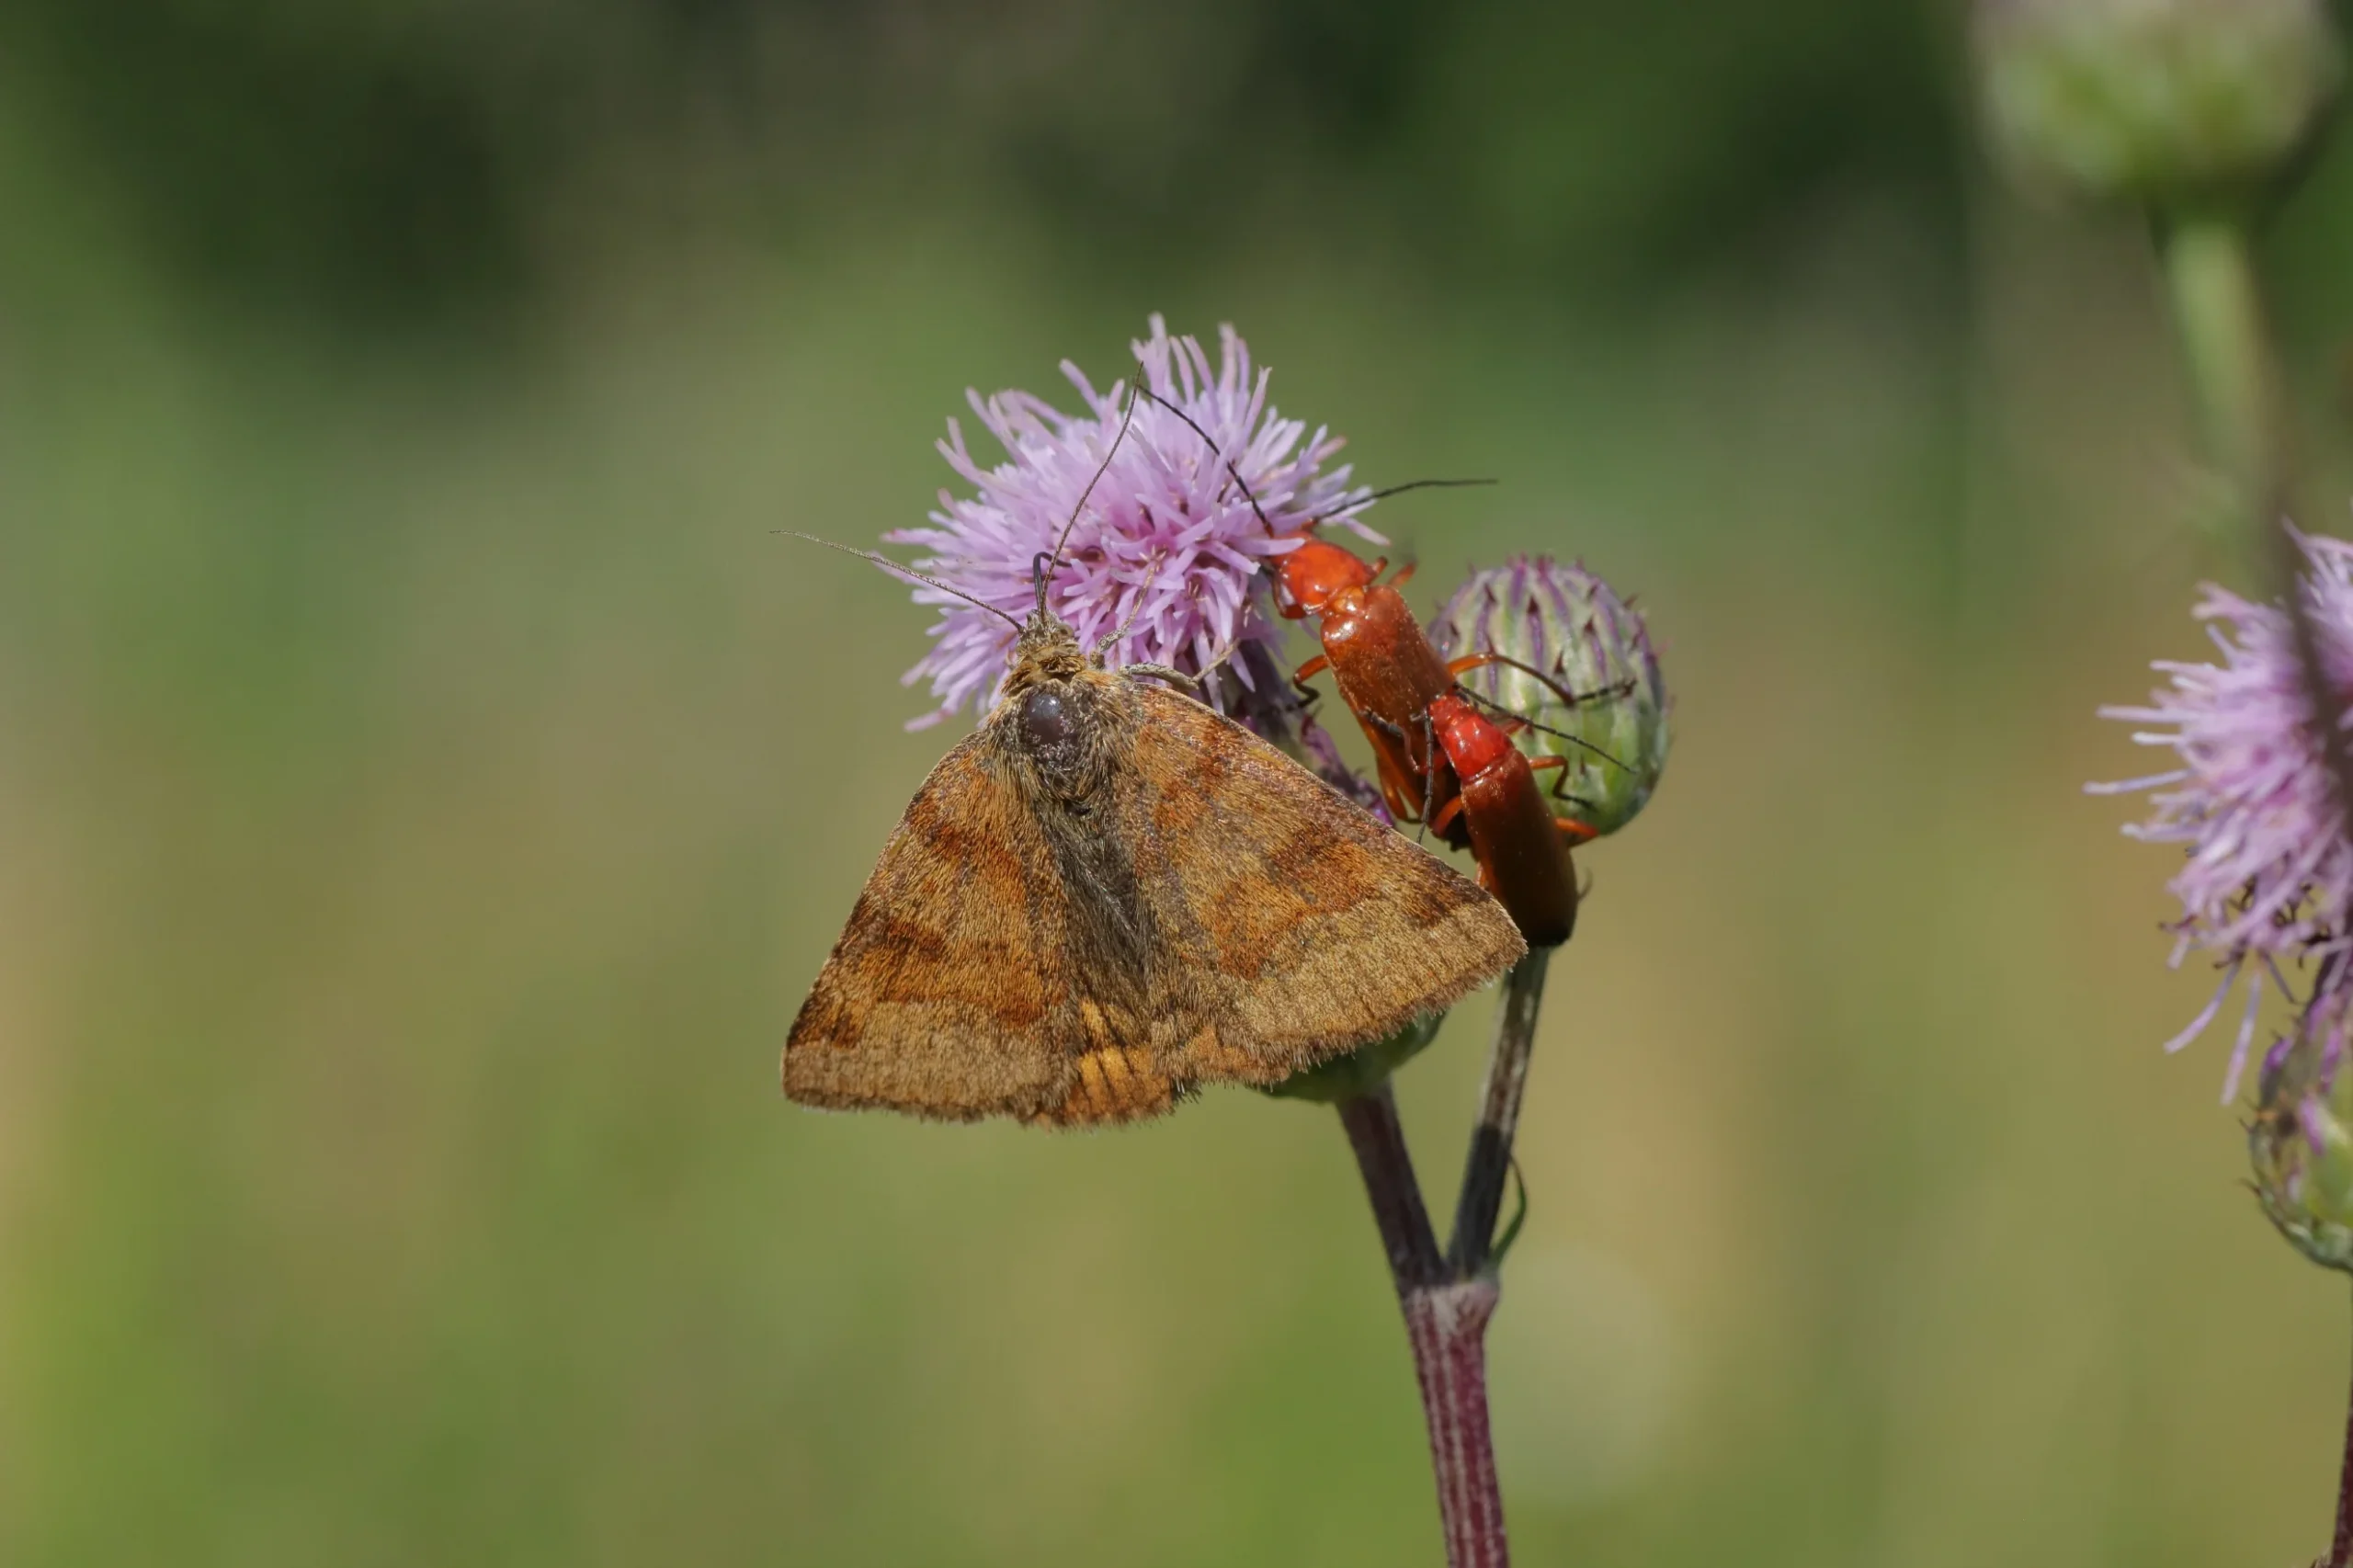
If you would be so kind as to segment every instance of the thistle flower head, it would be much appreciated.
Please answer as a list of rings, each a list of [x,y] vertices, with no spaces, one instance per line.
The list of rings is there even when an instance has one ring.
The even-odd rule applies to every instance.
[[[1440,1013],[1415,1018],[1393,1035],[1298,1073],[1263,1090],[1271,1096],[1333,1104],[1373,1091],[1435,1040],[1445,1015]]]
[[[1647,803],[1663,772],[1669,744],[1669,697],[1642,616],[1603,581],[1582,566],[1540,555],[1514,557],[1500,568],[1476,572],[1458,589],[1428,627],[1433,642],[1450,657],[1469,653],[1499,653],[1526,668],[1499,664],[1474,670],[1463,678],[1469,689],[1541,726],[1518,732],[1515,739],[1529,756],[1562,758],[1563,780],[1550,798],[1556,815],[1580,823],[1600,835],[1624,827]]]
[[[2353,1072],[2345,1071],[2347,1028],[2347,994],[2342,989],[2324,994],[2305,1014],[2295,1034],[2279,1041],[2267,1056],[2259,1076],[2256,1111],[2246,1129],[2255,1190],[2263,1209],[2287,1240],[2313,1263],[2353,1272]]]
[[[2213,956],[2223,976],[2205,1007],[2165,1049],[2178,1050],[2211,1024],[2234,985],[2245,984],[2245,1003],[2222,1097],[2232,1098],[2256,1029],[2258,1005],[2267,987],[2287,994],[2282,960],[2313,959],[2324,975],[2343,974],[2348,908],[2353,908],[2353,850],[2348,850],[2290,618],[2279,606],[2254,603],[2209,584],[2195,609],[2220,654],[2220,663],[2158,663],[2152,666],[2169,678],[2146,706],[2103,708],[2101,715],[2143,726],[2133,740],[2174,753],[2175,767],[2151,777],[2087,787],[2094,794],[2150,790],[2151,815],[2124,832],[2141,839],[2180,846],[2187,858],[2168,885],[2183,913],[2170,924],[2176,965],[2194,950]],[[2353,544],[2321,537],[2300,538],[2308,566],[2299,588],[2319,637],[2321,662],[2335,708],[2328,722],[2342,726],[2353,685]]]
[[[916,569],[1020,620],[1033,609],[1032,561],[1051,550],[1076,514],[1048,585],[1047,606],[1112,666],[1149,661],[1245,687],[1253,677],[1240,663],[1219,667],[1245,643],[1274,644],[1263,562],[1291,549],[1311,521],[1367,502],[1346,465],[1324,468],[1343,441],[1278,415],[1267,400],[1267,372],[1253,369],[1245,343],[1226,326],[1215,369],[1195,338],[1171,338],[1156,314],[1148,339],[1132,345],[1143,387],[1155,395],[1129,403],[1124,381],[1100,392],[1074,364],[1063,366],[1085,409],[1069,415],[1022,391],[969,396],[975,414],[1007,456],[983,469],[953,419],[939,451],[977,494],[961,499],[943,490],[929,526],[893,531],[885,539],[927,549]],[[933,647],[904,677],[907,685],[927,679],[939,705],[913,726],[933,723],[969,704],[983,711],[1000,689],[1014,633],[1000,619],[937,588],[917,587],[915,600],[943,607]]]
[[[1995,146],[2029,182],[2092,197],[2168,205],[2225,195],[2280,170],[2306,134],[2336,87],[2340,67],[2338,44],[2324,0],[1978,0],[1974,26],[1984,119]]]

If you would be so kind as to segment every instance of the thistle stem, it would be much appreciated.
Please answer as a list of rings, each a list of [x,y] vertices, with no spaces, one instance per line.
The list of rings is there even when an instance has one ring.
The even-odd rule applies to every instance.
[[[1440,1283],[1444,1268],[1388,1083],[1384,1082],[1370,1093],[1340,1101],[1337,1109],[1354,1150],[1387,1255],[1392,1278],[1401,1294]]]
[[[1338,1111],[1358,1160],[1388,1257],[1408,1336],[1426,1417],[1449,1568],[1508,1568],[1508,1551],[1486,1398],[1483,1335],[1500,1293],[1494,1278],[1449,1278],[1421,1195],[1390,1088],[1385,1083],[1371,1092],[1339,1102]]]
[[[1496,1017],[1496,1032],[1482,1097],[1481,1114],[1469,1150],[1449,1253],[1449,1270],[1456,1278],[1470,1279],[1487,1267],[1495,1225],[1512,1162],[1512,1152],[1551,952],[1550,948],[1533,948],[1509,972]]]

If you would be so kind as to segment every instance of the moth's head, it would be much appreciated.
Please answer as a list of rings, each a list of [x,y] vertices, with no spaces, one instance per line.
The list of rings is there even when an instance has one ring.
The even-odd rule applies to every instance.
[[[1012,669],[1004,690],[1008,699],[1032,687],[1050,681],[1068,681],[1091,666],[1074,628],[1041,606],[1021,628],[1011,653]]]

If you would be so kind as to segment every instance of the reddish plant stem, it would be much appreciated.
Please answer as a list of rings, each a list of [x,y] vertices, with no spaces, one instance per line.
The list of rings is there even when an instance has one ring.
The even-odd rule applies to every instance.
[[[1507,1568],[1509,1556],[1487,1403],[1483,1335],[1500,1294],[1494,1276],[1410,1291],[1400,1298],[1420,1377],[1449,1568]]]
[[[1415,1178],[1391,1090],[1385,1083],[1372,1093],[1340,1102],[1338,1110],[1358,1163],[1397,1290],[1425,1411],[1449,1568],[1507,1568],[1509,1558],[1486,1399],[1483,1335],[1500,1293],[1492,1275],[1463,1280],[1449,1278]]]

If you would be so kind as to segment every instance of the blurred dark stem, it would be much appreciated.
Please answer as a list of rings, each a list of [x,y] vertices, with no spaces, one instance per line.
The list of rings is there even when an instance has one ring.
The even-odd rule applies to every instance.
[[[1552,949],[1533,948],[1508,973],[1497,1015],[1496,1032],[1483,1094],[1480,1116],[1469,1150],[1449,1253],[1449,1267],[1455,1278],[1469,1279],[1487,1267],[1494,1232],[1512,1160],[1512,1151]]]
[[[2332,1545],[2329,1554],[2320,1568],[2347,1568],[2353,1562],[2353,1396],[2349,1396],[2345,1449],[2340,1469],[2340,1490]]]

